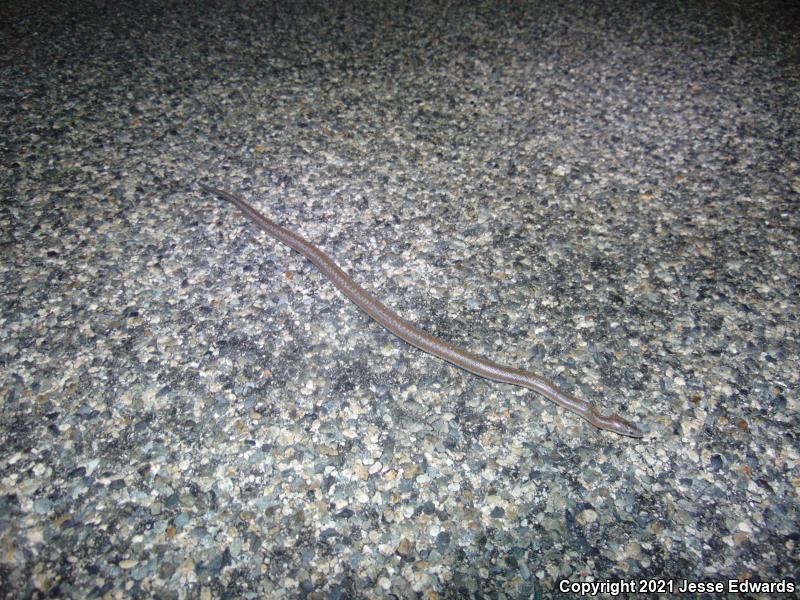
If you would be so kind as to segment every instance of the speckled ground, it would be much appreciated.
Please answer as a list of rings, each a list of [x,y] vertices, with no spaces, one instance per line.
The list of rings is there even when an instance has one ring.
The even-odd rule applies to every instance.
[[[726,593],[680,597],[780,597],[779,591],[734,595],[727,581],[800,585],[798,408],[800,231],[800,52],[794,36],[798,10],[767,3],[396,3],[126,2],[4,3],[2,7],[0,138],[3,202],[0,211],[0,589],[4,598],[362,598],[549,597],[573,584],[648,582],[675,598],[682,583],[724,582]],[[647,431],[642,441],[601,432],[533,393],[474,377],[402,343],[347,301],[301,256],[271,241],[226,204],[198,189],[197,179],[231,190],[324,248],[359,282],[406,318],[443,338],[503,362],[540,372],[607,411],[619,411]]]

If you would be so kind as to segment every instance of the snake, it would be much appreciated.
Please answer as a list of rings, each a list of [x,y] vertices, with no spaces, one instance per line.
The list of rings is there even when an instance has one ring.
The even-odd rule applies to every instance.
[[[456,346],[426,332],[398,315],[368,292],[341,269],[331,257],[295,232],[281,226],[266,217],[237,195],[202,183],[196,182],[203,190],[228,201],[238,208],[248,219],[274,239],[293,249],[315,265],[320,272],[351,301],[378,323],[405,342],[427,353],[483,378],[526,388],[535,391],[556,404],[582,418],[596,428],[632,438],[643,438],[643,431],[635,424],[625,419],[618,414],[604,415],[594,405],[567,392],[548,379],[532,372],[502,365],[489,359]]]

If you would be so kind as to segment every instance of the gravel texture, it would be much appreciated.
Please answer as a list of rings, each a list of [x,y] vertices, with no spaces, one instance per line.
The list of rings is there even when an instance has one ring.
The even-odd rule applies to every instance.
[[[726,592],[681,597],[776,598],[782,588],[735,595],[727,581],[800,586],[798,403],[800,351],[800,52],[796,37],[797,9],[775,3],[674,2],[292,2],[96,1],[4,4],[1,10],[0,215],[0,591],[5,598],[547,598],[570,583],[648,584],[675,598],[682,583],[724,582]],[[255,229],[231,206],[199,190],[197,179],[240,194],[266,214],[324,248],[352,277],[407,319],[460,346],[544,375],[608,411],[617,411],[647,430],[642,441],[600,432],[532,392],[477,378],[402,343],[353,306],[303,258]]]

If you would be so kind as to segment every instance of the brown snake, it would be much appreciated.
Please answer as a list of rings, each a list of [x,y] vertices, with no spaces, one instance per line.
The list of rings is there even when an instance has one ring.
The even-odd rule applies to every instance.
[[[429,334],[403,319],[375,298],[354,281],[325,253],[297,234],[278,225],[261,214],[239,197],[231,193],[199,183],[202,188],[229,201],[237,207],[252,221],[272,237],[292,248],[310,261],[346,296],[372,318],[391,332],[413,346],[484,378],[528,388],[539,393],[560,406],[580,416],[595,427],[633,438],[641,438],[644,434],[636,425],[616,414],[608,416],[602,414],[590,403],[562,390],[552,382],[534,373],[500,365],[488,359],[454,346]]]

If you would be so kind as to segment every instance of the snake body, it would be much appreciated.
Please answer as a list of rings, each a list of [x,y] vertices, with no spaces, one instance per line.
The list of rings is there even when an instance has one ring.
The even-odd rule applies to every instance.
[[[496,381],[528,388],[541,394],[558,405],[578,415],[597,428],[639,439],[644,434],[636,425],[616,414],[608,416],[601,413],[590,403],[563,390],[547,379],[531,372],[501,365],[486,358],[457,347],[422,330],[399,316],[374,297],[352,279],[325,253],[299,235],[275,223],[260,213],[237,195],[200,183],[203,189],[232,203],[254,223],[272,237],[296,251],[310,261],[348,298],[381,325],[409,344],[479,376]]]

